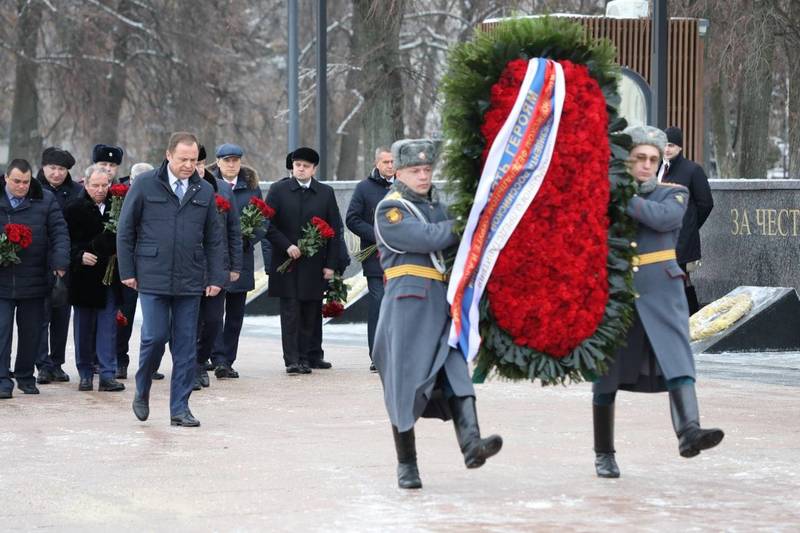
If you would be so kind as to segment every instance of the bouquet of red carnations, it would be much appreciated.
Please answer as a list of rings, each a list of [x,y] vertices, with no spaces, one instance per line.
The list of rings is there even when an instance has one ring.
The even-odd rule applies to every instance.
[[[344,312],[345,304],[349,287],[344,281],[341,275],[335,274],[333,279],[329,281],[329,285],[324,297],[324,303],[322,307],[322,316],[326,318],[339,316]]]
[[[252,240],[254,239],[256,230],[263,227],[265,221],[274,217],[275,213],[274,209],[259,198],[254,196],[250,198],[249,204],[244,207],[240,217],[242,237]]]
[[[108,191],[111,198],[111,207],[108,221],[104,223],[104,231],[114,234],[116,234],[123,201],[131,186],[124,184],[113,184]],[[113,281],[114,266],[116,261],[116,255],[114,254],[109,259],[104,276],[102,281],[105,286],[110,286]]]
[[[117,310],[117,312],[115,318],[116,323],[118,327],[124,327],[128,325],[128,320],[124,313],[120,310]]]
[[[303,256],[311,257],[317,253],[327,241],[335,236],[335,231],[326,221],[319,217],[311,217],[313,218],[302,227],[302,235],[298,242],[297,246]],[[283,273],[290,267],[294,260],[290,257],[278,267],[277,271]]]
[[[0,233],[0,267],[10,266],[12,264],[19,264],[21,260],[18,255],[20,251],[28,247],[32,241],[32,231],[27,225],[10,223],[5,225],[3,233]]]

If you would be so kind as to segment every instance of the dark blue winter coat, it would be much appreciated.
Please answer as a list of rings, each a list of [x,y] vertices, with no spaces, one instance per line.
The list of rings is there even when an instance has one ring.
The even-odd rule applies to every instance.
[[[349,205],[346,216],[346,224],[349,229],[360,238],[360,245],[362,250],[369,246],[375,244],[374,223],[376,206],[384,197],[391,187],[391,183],[385,180],[375,167],[369,176],[357,185]],[[362,263],[362,269],[365,276],[372,277],[383,277],[383,271],[377,253],[374,253]]]
[[[160,167],[136,177],[124,201],[117,232],[117,253],[121,280],[136,278],[139,292],[177,296],[202,295],[206,284],[225,287],[227,274],[223,267],[225,253],[221,226],[217,211],[213,187],[195,173],[188,179],[187,190],[180,203],[169,182],[166,160]]]
[[[28,193],[22,202],[16,208],[12,208],[6,193],[6,181],[4,176],[0,175],[0,232],[7,223],[24,224],[32,230],[32,241],[29,247],[20,251],[18,255],[22,263],[0,267],[0,298],[15,299],[44,298],[51,291],[54,270],[68,270],[70,245],[67,227],[57,200],[49,191],[44,190],[38,181],[32,179]]]

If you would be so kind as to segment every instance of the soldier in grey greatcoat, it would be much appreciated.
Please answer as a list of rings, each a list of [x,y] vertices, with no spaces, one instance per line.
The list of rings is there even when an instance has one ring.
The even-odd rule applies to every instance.
[[[673,425],[679,440],[679,452],[682,457],[695,457],[700,451],[716,446],[725,434],[719,429],[701,430],[695,388],[695,363],[689,344],[688,307],[683,288],[683,273],[676,260],[675,248],[689,196],[688,190],[680,185],[657,182],[656,171],[663,154],[667,139],[663,132],[650,126],[637,126],[624,130],[633,139],[628,169],[638,183],[638,193],[629,203],[627,213],[638,222],[636,239],[638,256],[633,260],[634,282],[636,293],[634,323],[628,333],[625,346],[619,350],[607,374],[594,383],[593,416],[597,476],[619,478],[620,472],[615,460],[613,438],[615,394],[619,389],[637,392],[669,392]]]
[[[460,351],[450,348],[447,341],[450,323],[444,260],[444,251],[458,245],[458,238],[453,231],[453,223],[432,185],[432,165],[435,159],[433,142],[426,140],[403,140],[393,143],[392,150],[396,171],[396,180],[389,193],[376,207],[375,234],[386,282],[373,350],[374,361],[383,383],[385,404],[391,421],[398,460],[398,485],[402,488],[421,488],[416,459],[414,424],[420,416],[454,421],[457,437],[467,468],[477,468],[502,448],[502,439],[495,435],[481,440],[476,414],[474,392],[466,362]]]

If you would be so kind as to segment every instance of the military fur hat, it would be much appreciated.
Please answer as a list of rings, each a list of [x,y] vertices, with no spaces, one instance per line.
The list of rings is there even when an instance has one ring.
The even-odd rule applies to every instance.
[[[121,164],[123,158],[124,152],[121,147],[102,144],[94,145],[92,159],[93,163],[102,162],[110,162],[119,165]]]
[[[75,160],[71,153],[66,150],[61,149],[57,147],[48,147],[43,152],[41,161],[41,165],[43,166],[51,164],[71,169],[75,164]]]
[[[667,137],[665,133],[659,129],[651,126],[632,126],[625,129],[622,133],[629,135],[632,141],[631,148],[641,145],[650,145],[656,147],[663,158],[665,148],[667,141]]]
[[[433,141],[429,139],[402,139],[392,143],[391,150],[394,161],[394,169],[400,169],[413,166],[426,165],[434,165],[437,155],[435,146]]]

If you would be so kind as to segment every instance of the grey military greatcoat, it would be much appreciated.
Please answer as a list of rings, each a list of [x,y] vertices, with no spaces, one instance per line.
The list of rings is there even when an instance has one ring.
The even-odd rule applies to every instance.
[[[444,393],[445,376],[455,396],[475,396],[465,359],[459,350],[450,348],[447,342],[450,325],[449,308],[446,297],[447,287],[446,282],[410,275],[387,280],[380,311],[373,352],[374,364],[378,368],[384,389],[384,399],[391,422],[400,433],[410,430],[419,416],[448,420],[451,416]],[[430,198],[417,195],[397,180],[389,193],[377,206],[375,218],[376,237],[382,267],[386,269],[401,265],[416,265],[433,268],[434,264],[430,254],[457,245],[458,241],[445,207],[437,199],[436,193],[432,189]],[[413,203],[424,218],[419,220],[400,199]]]
[[[626,340],[627,344],[617,351],[615,359],[608,372],[594,384],[594,393],[610,393],[618,389],[642,392],[655,392],[666,391],[666,380],[684,376],[695,377],[695,362],[689,345],[688,306],[683,287],[683,273],[675,259],[640,266],[634,274],[636,316]],[[675,249],[688,199],[688,190],[684,187],[672,184],[659,184],[653,192],[634,197],[628,205],[628,214],[638,222],[636,241],[639,254]]]

